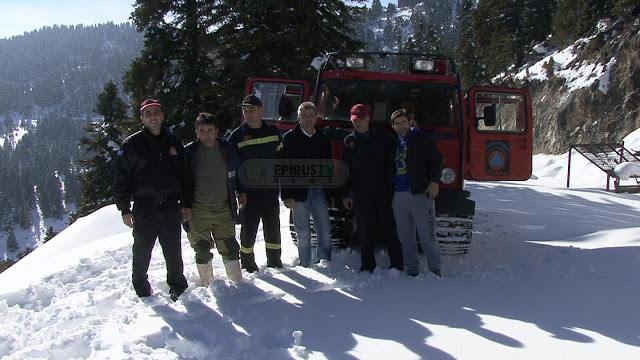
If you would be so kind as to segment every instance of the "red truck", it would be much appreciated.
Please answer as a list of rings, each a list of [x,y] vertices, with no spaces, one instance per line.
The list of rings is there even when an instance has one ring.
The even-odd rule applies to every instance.
[[[484,181],[525,180],[530,177],[532,169],[532,110],[530,96],[526,90],[506,88],[472,87],[464,92],[453,59],[442,55],[415,53],[332,52],[326,55],[319,70],[314,89],[306,80],[254,78],[247,82],[246,93],[258,96],[263,104],[263,119],[275,125],[284,132],[296,126],[296,109],[301,102],[313,101],[318,109],[318,123],[332,140],[334,158],[339,160],[344,137],[352,131],[349,111],[352,106],[359,103],[367,104],[371,110],[371,125],[385,127],[391,131],[390,116],[393,111],[404,107],[415,115],[416,124],[424,131],[434,132],[437,137],[437,145],[444,158],[443,172],[440,182],[440,193],[436,199],[437,223],[437,239],[443,254],[465,254],[470,248],[475,203],[465,185],[465,180]],[[352,214],[342,208],[330,208],[333,246],[349,246],[357,228]],[[290,225],[292,236],[295,242],[295,229]]]

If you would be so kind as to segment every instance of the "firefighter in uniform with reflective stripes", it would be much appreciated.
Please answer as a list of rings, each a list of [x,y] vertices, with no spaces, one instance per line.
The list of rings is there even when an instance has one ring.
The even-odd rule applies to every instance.
[[[245,184],[248,192],[238,194],[239,213],[241,226],[240,241],[241,239],[240,256],[242,268],[251,273],[259,270],[255,261],[254,246],[260,220],[262,219],[268,267],[282,268],[281,255],[281,241],[279,211],[279,186],[269,188],[259,187],[253,187],[249,184]],[[244,123],[233,131],[227,141],[236,148],[241,163],[255,159],[275,160],[280,158],[280,151],[283,145],[279,128],[262,121],[262,103],[255,95],[246,96],[241,104],[244,119]]]

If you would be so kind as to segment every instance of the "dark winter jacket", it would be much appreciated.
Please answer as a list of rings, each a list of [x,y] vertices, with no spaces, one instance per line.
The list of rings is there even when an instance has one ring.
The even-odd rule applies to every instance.
[[[344,138],[342,154],[342,160],[348,167],[350,174],[349,180],[342,189],[342,197],[349,197],[352,192],[357,196],[368,196],[375,195],[390,199],[393,193],[392,176],[394,172],[394,165],[393,158],[396,145],[395,137],[383,128],[372,127],[366,135],[354,131]]]
[[[310,137],[303,133],[299,123],[295,128],[284,134],[283,139],[284,144],[282,158],[287,160],[291,159],[328,160],[332,160],[332,154],[331,143],[328,137],[320,127],[316,126],[314,134]],[[288,188],[283,185],[281,189],[281,197],[283,200],[288,199],[293,199],[298,202],[306,201],[308,193],[308,188]],[[332,192],[325,190],[325,195],[328,200],[332,197]]]
[[[283,146],[281,134],[278,128],[263,121],[261,127],[257,129],[250,128],[246,123],[235,129],[229,136],[227,140],[230,146],[234,147],[234,149],[239,156],[241,166],[245,161],[254,159],[277,160],[281,157],[281,150]],[[279,187],[275,187],[266,189],[252,188],[247,186],[247,194],[258,194],[276,196],[279,194]]]
[[[193,201],[193,186],[190,182],[191,178],[188,174],[185,153],[182,141],[164,128],[158,136],[153,136],[145,127],[143,130],[133,134],[124,140],[116,158],[115,193],[116,205],[123,215],[130,213],[130,201],[145,200],[158,204],[170,201],[180,201],[183,208],[191,208]]]
[[[223,157],[227,173],[227,187],[229,196],[229,200],[235,222],[239,223],[237,198],[236,197],[236,189],[238,193],[246,191],[241,183],[237,182],[237,171],[240,164],[238,156],[233,147],[229,145],[225,139],[221,138],[216,138],[217,142]],[[197,151],[200,142],[197,138],[196,140],[188,144],[185,149],[189,174],[192,177],[191,184],[195,184],[195,169],[196,165]]]
[[[406,145],[406,158],[402,159],[406,167],[406,174],[412,194],[418,194],[425,193],[430,182],[438,182],[441,176],[442,170],[442,156],[436,146],[436,141],[433,134],[426,133],[417,128],[412,128],[412,131],[403,139],[398,138],[398,145],[395,152],[395,158],[398,163],[400,154]],[[398,190],[398,183],[403,180],[397,173],[394,177],[394,181]]]

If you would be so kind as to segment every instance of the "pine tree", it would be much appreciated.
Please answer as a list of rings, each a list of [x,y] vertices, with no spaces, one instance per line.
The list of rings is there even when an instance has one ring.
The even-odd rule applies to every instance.
[[[396,39],[396,38],[394,34],[394,26],[393,22],[389,21],[387,21],[384,27],[382,37],[382,44],[383,48],[389,49],[393,49],[394,47],[393,45]]]
[[[133,95],[134,115],[138,116],[138,105],[147,98],[156,98],[163,104],[165,120],[165,124],[182,136],[185,141],[193,138],[193,124],[199,112],[216,110],[217,96],[214,86],[215,81],[212,55],[216,54],[209,33],[214,2],[204,2],[196,0],[169,0],[160,2],[153,0],[137,0],[131,17],[137,29],[145,34],[144,48],[140,56],[134,60],[124,77],[124,89]]]
[[[407,51],[425,52],[428,53],[433,51],[430,51],[429,37],[428,30],[426,24],[426,19],[422,16],[417,16],[417,20],[413,21],[414,25],[413,27],[414,33],[412,37],[411,36],[412,41],[410,43],[406,43],[405,46]]]
[[[523,8],[521,2],[517,0],[494,0],[490,1],[480,1],[477,8],[472,13],[474,36],[474,41],[481,61],[486,67],[489,76],[497,75],[513,64],[518,65],[522,62],[524,55],[523,34],[520,22],[520,15]]]
[[[115,162],[116,154],[124,137],[123,129],[127,131],[132,126],[127,113],[128,106],[119,96],[119,92],[116,84],[111,81],[104,85],[103,91],[98,96],[95,112],[103,117],[103,121],[85,126],[86,135],[80,139],[81,147],[91,156],[78,161],[83,169],[78,178],[82,188],[82,195],[78,205],[78,210],[71,216],[74,220],[81,216],[85,216],[98,209],[114,202],[113,191],[113,181],[115,174]]]
[[[364,44],[352,39],[352,30],[349,26],[358,14],[358,9],[337,0],[319,2],[308,0],[301,1],[294,5],[282,0],[257,0],[204,2],[193,0],[138,0],[132,17],[139,31],[145,31],[145,48],[125,77],[125,90],[132,93],[137,105],[146,97],[158,97],[165,109],[165,120],[186,142],[194,137],[193,122],[200,111],[216,112],[224,130],[240,120],[238,105],[243,96],[246,80],[253,76],[295,77],[313,80],[315,71],[308,70],[312,59],[329,51],[346,50],[359,51]]]
[[[559,0],[558,9],[552,21],[554,33],[553,39],[553,43],[558,46],[563,46],[573,42],[581,37],[586,36],[594,32],[595,27],[599,20],[610,16],[617,10],[616,0]]]
[[[389,3],[387,6],[386,11],[386,15],[389,19],[399,11],[394,3]]]
[[[21,229],[30,229],[33,225],[33,221],[30,212],[31,207],[24,203],[18,203],[14,212],[13,217],[13,222],[18,225],[19,225]]]
[[[441,40],[433,25],[434,24],[429,24],[427,31],[427,38],[426,47],[425,51],[431,53],[442,53],[443,51],[442,41]]]
[[[10,252],[14,253],[18,251],[19,249],[19,245],[16,238],[14,231],[10,231],[8,237],[6,241],[6,249]]]
[[[635,7],[636,15],[639,10],[640,12],[640,7],[638,4],[637,0],[613,0],[613,15],[620,17],[630,13],[630,16],[632,11]]]
[[[43,241],[45,243],[47,242],[57,235],[59,232],[53,229],[54,228],[50,226],[47,230]]]
[[[472,85],[479,85],[487,83],[486,75],[482,66],[480,65],[473,37],[473,30],[471,14],[475,0],[465,0],[462,6],[462,9],[458,18],[460,35],[456,55],[456,61],[458,66],[458,70],[462,80],[463,88],[467,88]]]
[[[373,0],[371,4],[371,8],[369,12],[369,17],[374,20],[375,20],[379,19],[383,12],[383,8],[381,3],[380,0]]]
[[[582,3],[581,8],[581,12],[579,26],[580,35],[587,35],[593,32],[599,20],[606,18],[611,16],[614,5],[613,4],[613,0],[581,0]]]
[[[220,44],[221,48],[218,57],[220,68],[218,82],[226,87],[220,90],[226,103],[222,107],[230,110],[218,116],[233,116],[230,121],[239,121],[237,105],[242,97],[244,85],[248,77],[258,76],[315,79],[316,72],[308,66],[314,58],[330,51],[358,51],[365,45],[353,39],[353,31],[350,26],[360,14],[360,8],[349,6],[340,0],[321,1],[303,0],[294,5],[282,0],[251,0],[239,1],[224,0],[219,2],[215,10],[214,22],[218,27],[214,34],[216,44]]]
[[[64,212],[63,203],[63,199],[61,183],[55,171],[42,174],[40,178],[39,184],[36,188],[39,206],[43,216],[46,218],[61,219]]]
[[[576,25],[576,9],[579,9],[579,0],[560,0],[558,3],[558,9],[552,20],[552,24],[553,34],[552,43],[559,47],[563,47],[569,44],[578,38],[578,33]]]
[[[557,5],[555,0],[526,0],[523,2],[524,6],[521,15],[522,42],[525,46],[529,46],[535,43],[544,41],[552,32],[552,20],[555,13],[557,11],[556,6]]]

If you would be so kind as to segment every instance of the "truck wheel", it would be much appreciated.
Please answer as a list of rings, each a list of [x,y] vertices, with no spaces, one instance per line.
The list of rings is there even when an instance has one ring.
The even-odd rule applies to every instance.
[[[351,244],[351,240],[354,236],[355,226],[352,214],[347,214],[344,210],[336,208],[330,208],[329,212],[331,228],[331,240],[333,248],[346,248]],[[290,210],[289,223],[289,228],[293,242],[297,247],[297,235],[293,221],[293,212]],[[311,243],[312,247],[315,247],[317,243],[317,236],[315,227],[312,218],[311,220]]]
[[[472,216],[461,216],[442,214],[437,214],[436,221],[436,240],[438,241],[440,250],[442,254],[455,255],[467,254],[469,252],[472,236],[473,221]]]

